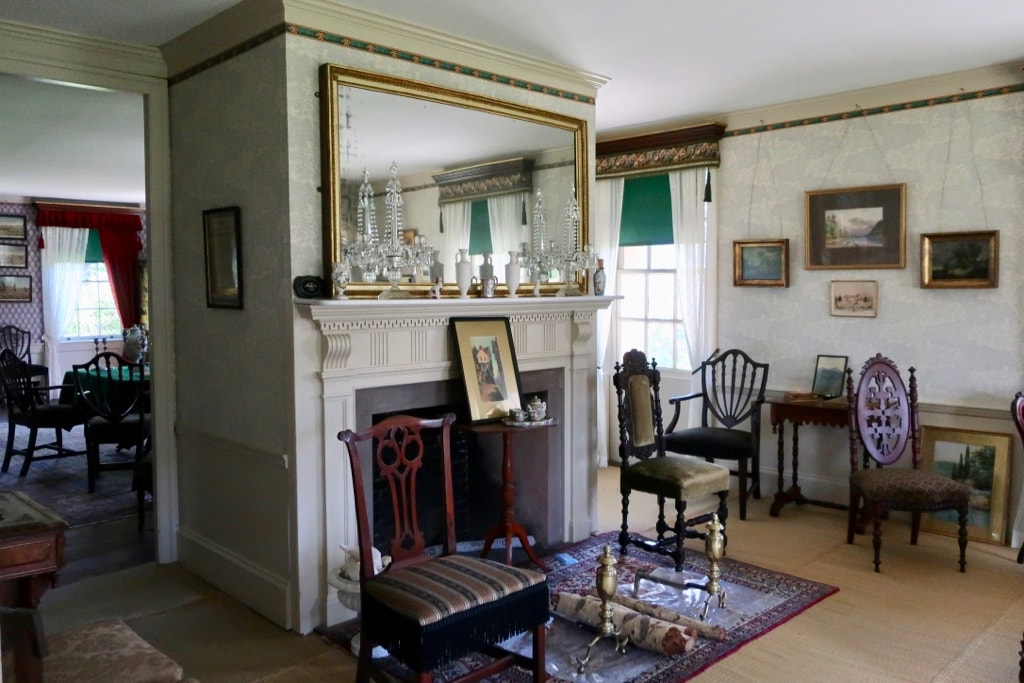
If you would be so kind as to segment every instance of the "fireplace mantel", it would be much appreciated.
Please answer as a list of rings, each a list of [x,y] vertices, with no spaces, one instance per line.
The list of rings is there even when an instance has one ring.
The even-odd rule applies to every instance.
[[[595,519],[596,471],[596,367],[595,316],[619,297],[580,296],[576,297],[546,297],[378,300],[296,300],[300,310],[317,324],[321,335],[321,378],[324,433],[325,529],[328,568],[341,565],[341,545],[356,545],[355,521],[351,502],[351,480],[342,446],[336,437],[338,430],[366,428],[356,424],[356,392],[360,389],[450,380],[460,377],[457,363],[453,363],[453,344],[448,321],[453,317],[509,317],[520,371],[560,369],[564,377],[563,447],[561,469],[565,475],[561,484],[562,526],[559,541],[570,542],[581,540],[591,533]]]

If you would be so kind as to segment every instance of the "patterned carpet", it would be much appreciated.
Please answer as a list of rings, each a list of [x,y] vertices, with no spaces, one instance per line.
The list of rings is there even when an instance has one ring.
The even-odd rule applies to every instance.
[[[836,587],[757,567],[725,557],[719,563],[723,584],[727,592],[726,606],[720,607],[713,599],[707,622],[725,627],[727,637],[722,641],[699,638],[693,650],[685,654],[665,656],[628,646],[625,656],[616,653],[612,641],[606,639],[595,644],[586,673],[577,674],[575,660],[583,656],[594,633],[558,617],[553,618],[547,637],[547,668],[552,681],[573,681],[577,683],[667,683],[686,680],[837,591]],[[617,557],[616,531],[590,538],[566,550],[543,559],[549,568],[548,581],[552,597],[561,592],[587,594],[593,589],[598,557],[607,543]],[[702,583],[706,580],[707,558],[702,552],[688,551],[683,575],[675,574],[666,558],[631,549],[630,554],[620,560],[617,567],[619,593],[632,595],[636,573],[656,571],[682,580]],[[654,581],[642,580],[639,584],[639,598],[693,616],[698,615],[706,594],[694,589],[682,590]],[[325,638],[345,648],[358,630],[358,622],[348,622],[321,631]],[[479,664],[480,657],[468,657],[435,674],[435,681],[445,681]],[[488,680],[506,683],[518,683],[530,680],[526,671],[516,669]],[[512,649],[529,648],[529,636],[520,636],[504,644]]]
[[[8,472],[0,474],[0,489],[20,491],[53,511],[72,527],[100,522],[136,514],[136,497],[131,488],[132,472],[117,470],[103,472],[97,481],[96,491],[90,495],[87,488],[86,457],[82,455],[43,461],[34,460],[26,477],[18,477],[24,459],[17,455],[13,456]],[[62,433],[65,447],[84,452],[85,444],[82,427],[78,426],[71,431]],[[113,447],[101,447],[101,459],[107,461],[119,458],[131,458],[130,452],[115,453]],[[19,426],[15,433],[15,448],[25,447],[28,437],[28,429]],[[0,450],[6,443],[8,425],[5,417],[0,416]],[[40,431],[38,442],[48,443],[53,441],[53,430]],[[46,454],[53,451],[42,450],[36,454]]]

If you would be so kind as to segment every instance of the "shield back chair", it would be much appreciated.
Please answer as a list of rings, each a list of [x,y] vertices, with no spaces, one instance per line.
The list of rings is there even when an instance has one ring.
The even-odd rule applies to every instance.
[[[46,384],[48,380],[48,369],[45,365],[33,364],[31,354],[31,335],[29,331],[13,325],[0,326],[0,349],[10,349],[17,358],[28,364],[30,376],[43,378],[42,383]],[[6,398],[0,391],[0,405],[4,405]],[[34,383],[39,384],[39,380]]]
[[[356,680],[365,682],[371,677],[373,647],[380,645],[414,672],[419,683],[430,683],[434,670],[469,653],[482,651],[494,658],[488,664],[467,674],[462,680],[477,680],[518,664],[530,670],[534,683],[545,680],[545,629],[549,614],[549,594],[545,574],[480,558],[457,555],[451,464],[451,427],[456,417],[450,413],[435,420],[403,415],[387,417],[363,432],[341,431],[337,437],[346,444],[352,476],[360,558],[360,583],[361,645]],[[421,528],[421,519],[427,519],[416,506],[418,480],[426,467],[442,470],[444,529],[441,555],[427,554],[425,538],[434,530]],[[381,525],[384,518],[393,521],[395,534],[388,547],[377,549],[393,558],[390,564],[376,575],[371,560],[373,518]],[[532,632],[532,657],[501,650],[496,645],[514,634]],[[381,477],[390,493],[376,498],[373,510],[367,507],[373,476]]]
[[[735,461],[736,467],[729,472],[738,477],[739,493],[739,514],[741,521],[746,519],[747,500],[750,495],[759,500],[761,495],[760,474],[760,436],[761,414],[769,368],[769,364],[756,362],[742,350],[733,349],[719,353],[714,353],[693,372],[700,375],[700,391],[668,399],[675,412],[664,434],[664,449],[669,452],[702,457],[711,462],[718,460]],[[694,398],[702,401],[700,425],[676,430],[680,419],[681,407]],[[739,428],[749,421],[749,429]]]
[[[82,455],[82,451],[64,448],[62,431],[68,431],[86,422],[87,414],[72,403],[62,403],[51,394],[62,387],[38,386],[33,379],[33,372],[28,363],[18,358],[11,349],[0,350],[0,376],[7,401],[8,432],[4,456],[0,471],[7,472],[14,454],[22,456],[23,460],[19,476],[26,477],[33,461]],[[14,449],[14,439],[17,426],[27,427],[29,431],[28,443],[24,449]],[[38,433],[39,429],[54,429],[55,438],[53,442],[38,444]],[[44,455],[36,455],[41,448],[53,451]]]
[[[1013,399],[1011,403],[1011,411],[1012,419],[1022,440],[1024,440],[1024,392],[1018,392]],[[1022,544],[1017,556],[1017,564],[1024,564],[1024,544]],[[1022,674],[1024,674],[1024,667],[1022,667]]]
[[[663,446],[662,412],[660,402],[660,373],[654,360],[648,361],[643,352],[634,349],[624,354],[622,363],[616,363],[613,381],[616,392],[619,429],[620,491],[622,498],[622,522],[619,536],[620,554],[626,554],[629,545],[673,558],[676,571],[683,571],[684,545],[685,538],[706,538],[706,532],[697,530],[694,526],[710,521],[715,511],[724,527],[728,516],[729,472],[727,468],[695,457],[667,455]],[[629,533],[629,511],[630,495],[635,491],[656,495],[658,504],[657,537],[654,541]],[[717,510],[687,518],[687,503],[718,496]],[[675,502],[675,520],[671,526],[665,519],[665,504],[668,499]]]
[[[855,391],[852,368],[847,370],[847,397],[849,404],[850,461],[851,467],[847,543],[853,544],[855,534],[871,522],[873,531],[874,571],[880,572],[881,524],[891,510],[911,512],[911,545],[917,545],[922,513],[943,510],[956,510],[958,515],[959,570],[964,573],[968,518],[971,490],[969,485],[921,468],[921,441],[915,368],[909,368],[909,391],[893,361],[879,353],[865,362]],[[891,467],[909,450],[912,467]]]
[[[89,414],[84,430],[87,450],[88,486],[90,492],[95,492],[96,480],[104,470],[130,470],[134,471],[133,486],[136,493],[144,496],[145,473],[143,468],[149,467],[146,454],[150,433],[150,418],[148,402],[148,379],[145,365],[129,361],[114,352],[100,352],[85,363],[72,365],[75,387],[75,398]],[[114,445],[119,449],[134,449],[132,458],[100,461],[100,445]]]

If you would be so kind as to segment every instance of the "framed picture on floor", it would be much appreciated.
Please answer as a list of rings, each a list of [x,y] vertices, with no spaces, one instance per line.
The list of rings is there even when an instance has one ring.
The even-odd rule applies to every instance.
[[[1009,502],[1011,436],[1006,434],[922,426],[922,467],[959,481],[970,482],[972,490],[968,527],[968,539],[1003,545],[1005,540]],[[927,513],[922,516],[922,529],[955,536],[958,532],[957,512],[952,510]]]
[[[518,365],[508,317],[489,318],[452,318],[451,322],[456,348],[457,363],[462,371],[467,397],[471,423],[499,420],[508,417],[511,410],[522,408]]]

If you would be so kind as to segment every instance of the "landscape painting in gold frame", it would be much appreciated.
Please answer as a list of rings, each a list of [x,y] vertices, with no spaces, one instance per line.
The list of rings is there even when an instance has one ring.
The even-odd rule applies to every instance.
[[[805,268],[810,269],[867,269],[904,268],[906,257],[906,233],[905,228],[906,184],[892,184],[805,192]]]
[[[777,239],[773,240],[734,240],[734,286],[783,287],[789,287],[789,239]]]
[[[969,231],[971,232],[929,233],[921,234],[921,288],[998,288],[999,231]]]
[[[968,481],[972,486],[971,504],[968,522],[968,539],[1002,545],[1005,541],[1009,501],[1011,436],[1004,434],[923,426],[922,431],[922,467],[959,481]],[[957,535],[959,527],[956,510],[929,512],[922,516],[922,528],[947,535]]]

